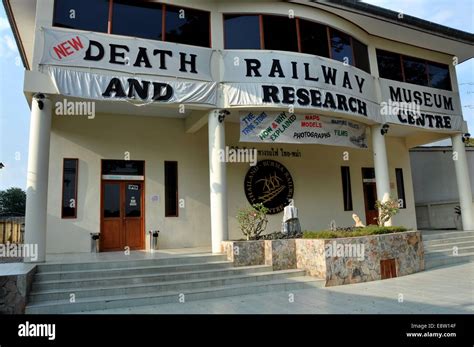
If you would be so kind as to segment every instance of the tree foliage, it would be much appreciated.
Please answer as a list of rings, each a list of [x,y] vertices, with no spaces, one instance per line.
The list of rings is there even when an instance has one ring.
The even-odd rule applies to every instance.
[[[0,214],[4,215],[23,216],[25,215],[26,201],[26,193],[20,188],[13,187],[6,190],[0,190]]]
[[[395,199],[391,198],[384,202],[377,200],[375,206],[378,210],[378,216],[376,219],[378,226],[383,227],[387,221],[388,221],[395,215],[399,212],[400,207],[399,202]]]

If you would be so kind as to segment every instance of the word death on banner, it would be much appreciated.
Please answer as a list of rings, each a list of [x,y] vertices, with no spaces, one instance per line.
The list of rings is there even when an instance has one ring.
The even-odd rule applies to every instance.
[[[357,148],[367,148],[366,129],[365,125],[353,121],[322,116],[311,114],[300,115],[284,112],[274,112],[246,113],[242,112],[240,115],[240,142],[247,142],[293,143],[308,144],[320,144],[341,146]]]

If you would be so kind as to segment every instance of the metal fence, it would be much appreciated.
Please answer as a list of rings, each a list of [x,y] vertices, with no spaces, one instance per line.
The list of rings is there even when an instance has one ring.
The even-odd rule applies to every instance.
[[[0,216],[0,242],[5,245],[8,241],[10,243],[22,244],[24,241],[25,217]]]

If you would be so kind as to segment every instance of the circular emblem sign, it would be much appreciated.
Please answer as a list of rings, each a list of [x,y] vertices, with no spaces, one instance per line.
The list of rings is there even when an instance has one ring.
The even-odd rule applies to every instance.
[[[255,166],[251,166],[245,177],[244,186],[246,196],[251,205],[261,203],[269,209],[269,214],[275,214],[281,212],[288,203],[288,199],[292,199],[294,191],[294,186],[292,177],[288,170],[279,162],[272,160],[263,160],[258,162]]]

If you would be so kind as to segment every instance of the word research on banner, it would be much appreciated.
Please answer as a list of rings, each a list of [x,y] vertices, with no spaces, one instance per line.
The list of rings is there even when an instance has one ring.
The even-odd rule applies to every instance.
[[[365,125],[349,120],[340,119],[310,114],[295,114],[284,112],[261,112],[251,113],[241,112],[240,117],[240,142],[288,143],[309,144],[320,144],[342,146],[356,148],[368,148]]]

